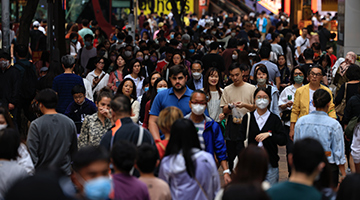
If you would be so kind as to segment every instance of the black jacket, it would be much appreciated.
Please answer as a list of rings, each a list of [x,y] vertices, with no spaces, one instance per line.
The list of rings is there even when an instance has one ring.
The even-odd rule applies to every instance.
[[[20,71],[16,68],[12,66],[9,67],[9,68],[4,71],[0,69],[0,104],[5,104],[3,105],[7,108],[9,103],[14,104],[16,107],[19,100],[19,96],[20,82],[21,78],[20,77]]]
[[[130,117],[120,119],[121,123],[120,129],[116,130],[113,141],[114,142],[113,144],[120,140],[125,140],[133,143],[136,145],[138,140],[139,134],[139,125],[135,124],[131,119]],[[110,150],[112,137],[112,130],[110,129],[103,137],[100,143],[100,145],[104,147],[108,150]],[[148,143],[154,145],[154,141],[152,137],[152,136],[148,130],[144,129],[144,133],[142,143]]]
[[[193,77],[192,77],[186,82],[186,86],[187,85],[189,89],[194,90],[195,90],[195,86]],[[203,87],[204,84],[204,79],[203,82],[202,89],[204,86]]]
[[[250,117],[250,123],[248,140],[248,144],[259,145],[255,138],[258,134],[266,132],[271,132],[273,135],[267,138],[262,142],[269,156],[270,165],[275,168],[278,167],[279,156],[278,155],[278,145],[286,145],[287,141],[287,137],[284,128],[280,119],[277,115],[271,113],[264,126],[260,131],[253,113],[257,111],[252,111]],[[240,135],[241,141],[244,141],[246,137],[248,115],[244,115],[242,123],[240,127]]]

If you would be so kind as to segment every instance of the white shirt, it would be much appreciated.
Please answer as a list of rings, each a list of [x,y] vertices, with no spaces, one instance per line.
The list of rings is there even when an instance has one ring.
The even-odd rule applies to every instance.
[[[309,39],[308,38],[305,38],[306,39],[302,38],[302,36],[297,37],[297,39],[295,40],[295,48],[296,48],[295,53],[296,54],[296,57],[299,57],[299,54],[297,50],[297,47],[299,47],[300,46],[300,54],[303,53],[305,49],[309,48],[310,47]],[[307,40],[306,43],[305,40]],[[304,45],[302,45],[303,43]],[[305,44],[304,44],[305,41]],[[302,45],[302,46],[301,46]]]
[[[284,108],[286,109],[281,109],[280,106],[287,103],[287,102],[291,101],[294,102],[294,96],[296,91],[296,87],[295,89],[294,85],[289,85],[291,86],[287,86],[281,93],[279,97],[279,99],[278,103],[280,111],[289,110],[293,109],[292,108],[292,106],[290,107]],[[285,125],[290,126],[290,121],[286,122],[285,121]],[[289,101],[289,99],[288,97],[291,97]]]
[[[85,93],[86,98],[92,101],[94,101],[93,98],[92,84],[85,78],[83,78],[84,86],[85,86],[86,94]]]
[[[91,71],[86,77],[86,78],[91,84],[91,88],[93,85],[92,86],[93,82],[93,81],[95,77],[101,78],[100,77],[104,75],[104,76],[94,89],[92,89],[93,93],[96,92],[100,91],[102,88],[106,87],[109,79],[109,74],[108,74],[103,71],[101,73],[99,76],[95,75],[95,70]]]
[[[270,115],[270,111],[268,109],[263,115],[259,115],[257,111],[257,108],[254,113],[254,116],[256,120],[257,124],[259,128],[259,130],[263,130],[262,129],[264,126],[266,122]]]
[[[313,104],[313,95],[315,91],[316,90],[311,90],[309,87],[309,94],[310,98],[309,107],[309,113],[310,113],[316,110],[316,109]]]
[[[144,78],[137,77],[136,79],[131,76],[131,74],[129,74],[125,76],[124,79],[128,78],[132,79],[135,83],[136,87],[136,93],[137,97],[141,96],[143,93],[143,89],[142,89]]]

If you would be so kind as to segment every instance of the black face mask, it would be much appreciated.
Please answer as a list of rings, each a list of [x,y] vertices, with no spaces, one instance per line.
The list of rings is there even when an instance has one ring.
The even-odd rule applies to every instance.
[[[99,53],[99,54],[101,57],[105,55],[106,51],[105,50],[101,50]]]

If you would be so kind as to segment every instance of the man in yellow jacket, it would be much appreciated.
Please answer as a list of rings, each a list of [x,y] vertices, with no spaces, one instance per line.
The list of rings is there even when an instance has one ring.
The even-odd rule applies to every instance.
[[[316,109],[312,104],[314,92],[318,89],[323,89],[329,92],[331,96],[331,103],[328,111],[328,115],[336,120],[335,104],[334,106],[333,101],[332,93],[327,87],[320,84],[323,77],[323,70],[318,64],[309,69],[308,76],[309,80],[309,84],[305,85],[302,87],[296,90],[292,110],[290,122],[291,122],[290,127],[290,131],[289,135],[291,140],[293,140],[294,134],[294,129],[296,121],[301,117],[310,113]]]

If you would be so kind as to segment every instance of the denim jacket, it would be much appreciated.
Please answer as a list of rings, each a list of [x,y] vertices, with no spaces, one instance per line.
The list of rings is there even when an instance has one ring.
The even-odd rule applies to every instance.
[[[308,137],[316,139],[321,143],[323,147],[325,152],[329,152],[327,156],[329,163],[339,165],[345,164],[346,161],[345,156],[345,149],[344,144],[343,131],[341,126],[339,122],[332,118],[328,116],[326,112],[320,111],[314,111],[309,114],[300,118],[296,123],[295,127],[294,140],[295,143],[298,140],[303,139]]]

